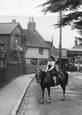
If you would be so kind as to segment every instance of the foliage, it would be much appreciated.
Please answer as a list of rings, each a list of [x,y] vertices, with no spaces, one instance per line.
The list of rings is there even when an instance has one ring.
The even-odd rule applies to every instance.
[[[47,60],[41,60],[39,64],[40,65],[46,65],[47,64]]]
[[[21,36],[21,45],[23,48],[25,53],[26,49],[26,35],[25,34],[21,34],[20,38]]]
[[[54,13],[62,11],[64,11],[64,15],[61,20],[61,22],[57,22],[59,23],[55,25],[58,27],[61,25],[61,26],[72,25],[72,29],[77,29],[81,35],[82,33],[82,31],[80,31],[82,28],[82,14],[81,7],[82,9],[81,4],[82,6],[82,0],[48,0],[47,2],[42,4],[41,6],[43,7],[42,12],[44,12],[46,14],[48,12]],[[66,12],[69,11],[71,12]]]
[[[75,8],[75,10],[81,5],[82,1],[80,0],[48,0],[47,2],[42,4],[43,8],[43,10],[42,11],[46,13],[46,12],[50,12],[54,13],[55,12],[59,12],[60,10],[64,11],[62,10],[74,10]]]

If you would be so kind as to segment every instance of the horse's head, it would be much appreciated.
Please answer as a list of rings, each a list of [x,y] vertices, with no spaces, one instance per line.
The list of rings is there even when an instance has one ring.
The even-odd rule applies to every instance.
[[[45,77],[46,73],[46,72],[41,69],[37,70],[39,71],[36,70],[35,76],[38,84],[39,82],[41,85],[41,81],[42,83]]]
[[[42,73],[41,75],[42,70],[41,69],[39,70],[35,70],[35,76],[37,83],[41,83],[41,81]]]

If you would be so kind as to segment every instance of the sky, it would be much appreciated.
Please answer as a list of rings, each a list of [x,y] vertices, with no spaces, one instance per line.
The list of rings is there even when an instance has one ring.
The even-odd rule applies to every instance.
[[[39,5],[47,1],[48,0],[0,0],[0,23],[12,22],[12,19],[16,19],[16,21],[20,23],[23,28],[25,29],[27,28],[28,20],[29,22],[29,17],[34,17],[34,21],[36,22],[36,29],[44,39],[44,40],[49,41],[51,41],[53,36],[53,43],[56,48],[60,47],[59,46],[59,28],[55,29],[54,23],[55,24],[56,24],[58,20],[58,13],[53,13],[55,14],[49,13],[48,12],[45,16],[41,11],[42,8],[40,7],[36,7]],[[69,26],[62,28],[62,48],[70,48],[74,46],[74,41],[76,36],[80,36],[79,35],[76,30],[72,31],[70,26]]]

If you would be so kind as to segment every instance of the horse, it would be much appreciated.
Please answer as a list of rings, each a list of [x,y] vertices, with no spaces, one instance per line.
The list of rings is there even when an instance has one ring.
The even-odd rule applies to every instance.
[[[52,87],[60,85],[63,91],[63,96],[61,100],[65,100],[65,95],[66,87],[68,83],[68,77],[69,77],[67,72],[65,70],[57,71],[59,75],[56,77],[56,84],[55,84],[53,79],[52,78],[52,77],[49,72],[46,72],[42,70],[37,71],[36,69],[35,76],[37,83],[39,83],[41,87],[42,92],[42,96],[41,103],[45,102],[44,101],[44,96],[45,88],[47,88],[48,94],[49,99],[48,102],[51,103],[50,88],[51,87]]]

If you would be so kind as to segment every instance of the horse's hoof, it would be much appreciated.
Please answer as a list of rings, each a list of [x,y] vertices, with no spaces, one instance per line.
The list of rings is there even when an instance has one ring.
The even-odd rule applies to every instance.
[[[48,100],[48,103],[51,103],[51,100]]]
[[[66,98],[62,98],[61,101],[64,101],[65,99]]]
[[[43,104],[43,102],[45,101],[41,100],[41,104]]]

